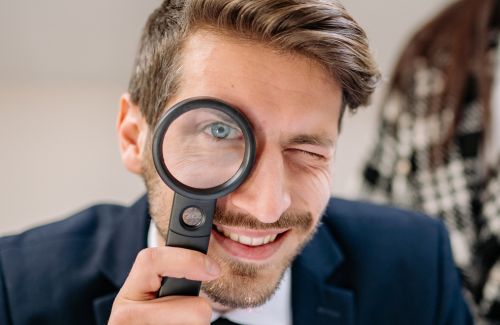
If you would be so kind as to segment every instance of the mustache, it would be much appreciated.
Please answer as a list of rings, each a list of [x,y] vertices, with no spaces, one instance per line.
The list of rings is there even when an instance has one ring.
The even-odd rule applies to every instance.
[[[283,213],[278,220],[272,223],[265,223],[261,222],[256,218],[248,214],[227,212],[216,206],[213,222],[219,225],[248,228],[259,230],[293,228],[304,232],[309,230],[314,224],[312,214],[308,212],[300,213],[291,211]]]

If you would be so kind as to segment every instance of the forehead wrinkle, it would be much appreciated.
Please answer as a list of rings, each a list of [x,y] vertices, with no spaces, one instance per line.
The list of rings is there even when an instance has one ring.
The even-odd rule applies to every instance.
[[[287,93],[289,98],[293,98],[297,101],[303,102],[301,105],[303,106],[310,102],[311,90],[303,87],[295,87],[270,76],[265,78],[263,74],[256,76],[251,73],[246,73],[211,65],[207,65],[202,69],[195,71],[193,75],[185,75],[184,78],[189,79],[195,79],[201,82],[205,82],[201,77],[213,76],[213,79],[218,79],[217,85],[207,80],[204,86],[212,92],[219,93],[223,96],[227,96],[228,93],[236,91],[241,88],[240,84],[245,84],[245,87],[250,86],[252,91],[261,93],[261,99],[266,103],[262,103],[261,106],[269,106],[282,109],[278,104],[283,102],[272,96],[275,93]],[[335,91],[335,85],[332,85],[320,77],[303,74],[303,80],[307,77],[313,84],[313,77],[316,81],[325,83],[333,94]],[[224,75],[224,79],[219,77]],[[289,106],[287,103],[282,105]],[[246,88],[245,90],[251,90]]]

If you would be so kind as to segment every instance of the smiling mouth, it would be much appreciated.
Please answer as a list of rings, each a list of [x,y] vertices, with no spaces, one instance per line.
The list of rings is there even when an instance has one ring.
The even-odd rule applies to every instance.
[[[244,245],[251,246],[260,246],[275,242],[277,240],[291,229],[275,230],[263,231],[247,230],[243,230],[233,231],[231,227],[222,226],[213,224],[213,229],[219,234],[227,238]]]
[[[271,243],[275,241],[279,234],[271,234],[266,236],[256,237],[252,237],[232,232],[219,226],[214,226],[216,231],[220,234],[224,235],[227,238],[229,238],[234,241],[248,246],[258,246],[265,245]]]
[[[225,251],[234,257],[252,260],[264,260],[270,257],[278,250],[287,234],[289,233],[290,229],[272,230],[256,230],[235,228],[217,225],[214,225],[212,231],[213,236],[218,243],[223,247]]]

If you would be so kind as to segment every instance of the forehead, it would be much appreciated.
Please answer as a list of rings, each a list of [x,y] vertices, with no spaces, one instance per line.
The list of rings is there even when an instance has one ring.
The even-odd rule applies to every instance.
[[[170,104],[186,98],[198,96],[209,96],[221,99],[239,108],[252,122],[257,129],[303,133],[305,127],[316,127],[318,132],[336,133],[342,98],[341,90],[337,81],[331,77],[319,63],[297,54],[281,53],[255,41],[249,41],[204,31],[198,31],[187,39],[183,48],[181,60],[181,75],[179,91],[169,102]]]

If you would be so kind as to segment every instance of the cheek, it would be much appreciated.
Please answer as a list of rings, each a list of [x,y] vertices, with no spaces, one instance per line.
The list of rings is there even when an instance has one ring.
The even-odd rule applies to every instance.
[[[149,212],[156,225],[164,237],[166,235],[169,223],[171,209],[173,201],[173,191],[165,185],[158,175],[154,175],[146,178],[148,200],[149,202]]]
[[[322,212],[326,205],[331,195],[331,184],[332,180],[329,168],[313,169],[304,168],[298,169],[289,170],[288,179],[290,191],[294,209],[301,211],[308,211],[312,213],[314,217],[318,217]]]

